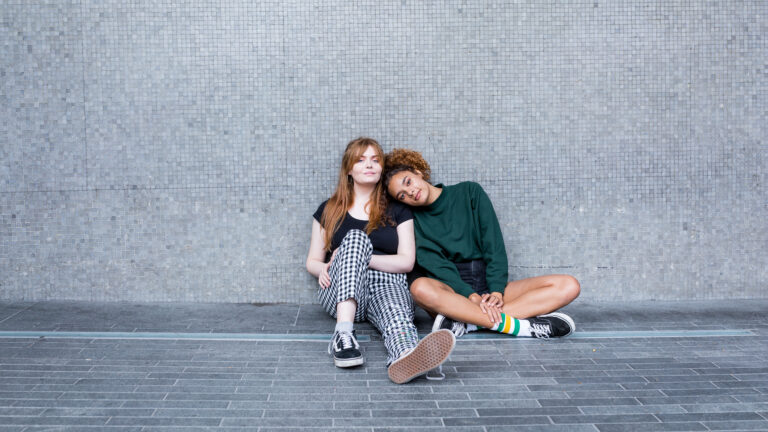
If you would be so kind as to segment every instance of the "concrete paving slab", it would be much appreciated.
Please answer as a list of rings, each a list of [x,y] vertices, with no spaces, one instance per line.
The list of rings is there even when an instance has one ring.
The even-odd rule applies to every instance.
[[[385,367],[386,352],[377,331],[367,323],[357,326],[367,364],[351,370],[336,369],[325,352],[334,321],[317,305],[138,304],[70,302],[0,303],[0,430],[160,430],[484,430],[612,431],[627,430],[768,430],[768,368],[763,360],[768,357],[768,300],[726,302],[698,302],[578,303],[567,308],[577,323],[576,337],[552,341],[515,339],[484,332],[460,339],[444,369],[445,381],[430,381],[420,378],[399,387],[388,380]],[[420,309],[415,323],[423,335],[432,327],[430,317]]]

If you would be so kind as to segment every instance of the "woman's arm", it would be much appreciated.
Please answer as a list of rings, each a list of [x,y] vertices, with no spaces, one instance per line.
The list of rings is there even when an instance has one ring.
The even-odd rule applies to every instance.
[[[486,278],[489,291],[503,293],[508,281],[508,260],[503,237],[498,219],[490,199],[480,185],[476,185],[474,196],[474,205],[478,216],[480,244],[482,250],[483,258],[486,264]]]
[[[411,219],[401,223],[397,226],[398,242],[397,254],[391,255],[373,255],[370,262],[369,267],[376,270],[391,273],[406,273],[412,270],[415,262],[415,238],[414,233],[413,220]]]
[[[326,253],[324,245],[324,230],[317,220],[313,219],[311,242],[306,262],[306,270],[315,277],[320,277],[327,265],[324,261]]]
[[[465,297],[472,299],[472,294],[476,294],[470,285],[462,280],[454,263],[445,257],[441,247],[432,240],[427,238],[421,238],[416,253],[419,264],[430,273],[430,277],[435,279],[447,285],[457,293]]]

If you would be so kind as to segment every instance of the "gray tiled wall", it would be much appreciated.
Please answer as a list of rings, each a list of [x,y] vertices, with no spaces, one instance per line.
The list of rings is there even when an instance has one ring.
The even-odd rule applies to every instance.
[[[314,283],[303,267],[314,208],[330,194],[344,144],[358,135],[374,136],[388,149],[406,146],[421,150],[432,163],[436,181],[451,183],[472,178],[482,184],[493,200],[507,240],[512,278],[556,272],[571,273],[582,281],[583,296],[592,299],[697,299],[766,297],[768,228],[766,121],[768,85],[768,4],[764,1],[570,1],[566,2],[488,1],[182,1],[3,1],[0,12],[0,299],[53,299],[245,302],[314,302]]]

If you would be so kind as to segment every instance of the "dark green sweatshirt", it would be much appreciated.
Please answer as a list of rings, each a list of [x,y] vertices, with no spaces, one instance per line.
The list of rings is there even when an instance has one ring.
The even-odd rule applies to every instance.
[[[461,280],[454,262],[463,262],[482,258],[486,264],[486,278],[488,287],[491,292],[503,292],[508,281],[508,261],[503,238],[497,217],[490,200],[480,185],[473,182],[463,182],[452,186],[435,185],[442,188],[442,192],[436,201],[429,206],[413,207],[414,223],[417,249],[416,256],[418,265],[424,269],[430,277],[446,283],[458,293],[468,297],[474,292],[469,284]]]

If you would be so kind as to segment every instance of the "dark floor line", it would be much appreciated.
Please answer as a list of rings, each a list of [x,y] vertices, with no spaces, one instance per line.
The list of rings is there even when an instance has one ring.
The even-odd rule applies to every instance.
[[[96,332],[74,331],[0,331],[0,338],[57,338],[80,339],[150,339],[173,340],[228,340],[251,341],[298,341],[302,342],[327,341],[332,335],[324,333],[307,333],[285,334],[261,333],[203,333],[181,332]],[[621,339],[644,338],[678,338],[701,337],[732,337],[757,336],[753,331],[742,329],[733,329],[729,330],[680,330],[668,331],[664,330],[648,331],[593,331],[577,332],[564,339]],[[483,332],[466,334],[461,339],[472,340],[504,340],[517,341],[532,340],[532,338],[515,338],[497,333]],[[369,335],[359,335],[357,339],[362,342],[367,342],[371,340]]]

